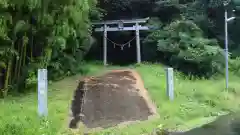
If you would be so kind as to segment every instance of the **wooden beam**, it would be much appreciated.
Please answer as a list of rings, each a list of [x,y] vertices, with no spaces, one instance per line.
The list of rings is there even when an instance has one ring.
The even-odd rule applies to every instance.
[[[131,27],[125,27],[122,29],[117,28],[119,27],[107,27],[107,29],[105,30],[110,31],[135,31],[136,30],[135,26]],[[149,27],[145,26],[143,26],[139,25],[138,30],[149,30]],[[96,33],[97,32],[101,32],[104,31],[104,27],[100,27],[102,28],[95,28]]]
[[[134,23],[145,23],[149,20],[149,16],[148,18],[138,19],[126,20],[111,20],[107,21],[95,22],[91,23],[94,25],[101,25],[108,24],[106,25],[111,24],[116,24],[120,23],[118,22],[121,21],[125,24]]]

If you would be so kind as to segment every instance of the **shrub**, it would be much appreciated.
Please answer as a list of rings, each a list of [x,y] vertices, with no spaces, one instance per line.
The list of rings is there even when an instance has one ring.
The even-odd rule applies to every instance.
[[[219,47],[218,42],[215,40],[205,38],[202,31],[193,21],[187,20],[182,19],[182,20],[173,21],[168,25],[164,26],[161,30],[157,30],[150,33],[146,39],[145,38],[144,44],[152,47],[157,47],[156,53],[160,53],[163,58],[157,58],[163,60],[169,65],[186,73],[191,74],[209,77],[210,76],[216,73],[221,73],[224,66],[224,54],[223,50]]]
[[[240,57],[238,57],[234,59],[230,59],[229,62],[229,66],[230,72],[231,70],[234,74],[239,75],[240,75]]]

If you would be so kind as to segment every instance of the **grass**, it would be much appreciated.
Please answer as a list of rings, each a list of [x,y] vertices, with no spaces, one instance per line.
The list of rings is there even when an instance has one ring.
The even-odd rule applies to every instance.
[[[158,112],[161,114],[161,119],[159,119],[159,123],[163,124],[167,127],[172,129],[176,128],[181,129],[189,128],[189,123],[192,123],[190,125],[195,125],[199,123],[202,119],[209,118],[217,116],[233,111],[237,111],[240,106],[239,102],[240,90],[240,85],[238,82],[239,78],[235,76],[231,75],[230,86],[229,92],[224,89],[225,85],[224,78],[216,80],[206,80],[202,79],[194,80],[190,80],[185,77],[181,74],[175,71],[174,85],[175,91],[175,100],[170,102],[167,98],[165,90],[166,88],[165,81],[166,81],[164,73],[164,68],[158,65],[145,65],[138,68],[137,69],[141,75],[144,81],[146,89],[148,89],[153,101],[155,102],[158,108]]]
[[[9,97],[5,99],[0,99],[0,135],[55,135],[59,133],[59,129],[67,125],[67,121],[69,110],[70,105],[73,93],[77,86],[77,80],[81,78],[81,75],[77,75],[65,79],[58,82],[53,83],[49,85],[48,94],[48,106],[49,110],[48,118],[44,119],[38,117],[37,110],[37,90],[33,90],[33,92],[15,97]],[[104,68],[97,65],[93,66],[87,65],[85,68],[89,71],[85,71],[90,75],[94,74],[102,68]]]
[[[209,119],[213,119],[218,116],[226,113],[238,111],[240,107],[240,84],[238,83],[239,77],[230,74],[230,82],[229,84],[230,88],[227,92],[224,88],[225,84],[223,77],[217,80],[212,79],[208,80],[201,79],[194,80],[190,80],[179,73],[175,72],[174,80],[175,96],[174,101],[169,101],[165,93],[166,86],[165,84],[166,80],[164,67],[158,64],[142,64],[134,67],[139,72],[152,99],[156,104],[158,112],[161,117],[158,119],[150,120],[145,122],[141,122],[121,128],[112,128],[94,133],[97,135],[110,133],[113,134],[136,135],[149,133],[160,124],[163,124],[165,128],[181,130],[185,130],[206,123]],[[60,132],[67,127],[67,122],[69,107],[73,93],[77,85],[77,81],[81,76],[77,75],[49,85],[49,97],[48,101],[49,111],[49,118],[46,120],[42,120],[37,117],[37,96],[36,92],[18,97],[9,97],[6,99],[0,101],[0,135],[41,135],[45,132],[45,135],[54,135]],[[94,75],[100,73],[104,70],[108,69],[123,68],[125,67],[112,66],[105,68],[98,64],[88,64],[86,69],[88,69],[88,75]]]

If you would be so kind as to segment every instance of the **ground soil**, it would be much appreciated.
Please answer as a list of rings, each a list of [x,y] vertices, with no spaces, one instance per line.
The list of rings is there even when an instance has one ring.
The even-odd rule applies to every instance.
[[[72,102],[70,128],[77,128],[79,122],[83,123],[87,128],[106,128],[115,126],[125,122],[132,121],[138,121],[147,120],[150,116],[157,115],[155,107],[149,98],[147,92],[139,75],[135,71],[131,70],[113,70],[115,71],[110,71],[103,75],[102,76],[86,78],[80,81],[78,88],[77,88]]]

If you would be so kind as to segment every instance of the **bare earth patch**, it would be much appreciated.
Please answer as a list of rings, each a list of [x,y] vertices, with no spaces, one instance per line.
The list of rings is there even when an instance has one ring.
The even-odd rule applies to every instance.
[[[142,80],[138,74],[133,70],[115,70],[106,73],[102,76],[86,78],[80,81],[78,88],[77,88],[72,102],[71,115],[69,127],[72,128],[78,128],[79,123],[84,124],[87,128],[91,129],[100,128],[105,128],[117,126],[131,122],[147,120],[153,116],[158,116],[155,106],[151,101],[143,84]]]

